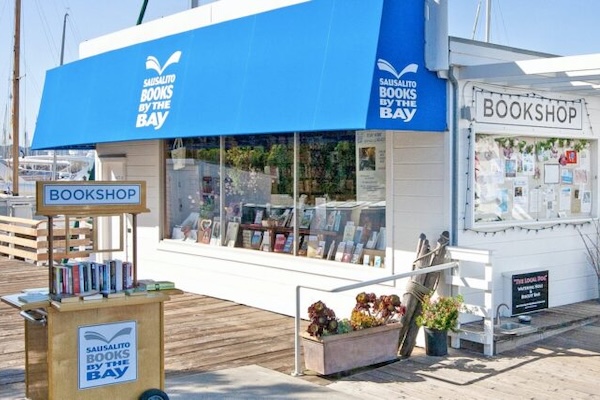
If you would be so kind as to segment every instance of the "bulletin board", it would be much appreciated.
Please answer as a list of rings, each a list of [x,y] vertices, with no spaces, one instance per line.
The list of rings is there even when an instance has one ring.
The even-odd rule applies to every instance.
[[[592,216],[593,193],[592,148],[590,141],[579,139],[531,137],[525,136],[514,137],[486,134],[476,134],[475,139],[474,164],[474,204],[473,221],[475,225],[483,224],[524,221],[554,221],[567,218],[583,218]]]

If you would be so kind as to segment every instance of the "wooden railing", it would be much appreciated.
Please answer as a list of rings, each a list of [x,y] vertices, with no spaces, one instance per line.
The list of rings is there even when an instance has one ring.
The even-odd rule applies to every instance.
[[[462,328],[459,320],[458,332],[449,332],[452,348],[461,348],[460,340],[466,340],[483,345],[483,353],[487,356],[494,356],[494,321],[493,280],[492,250],[473,249],[456,247],[448,247],[447,251],[451,259],[459,261],[458,267],[447,272],[445,279],[451,293],[463,295],[465,299],[466,317],[472,321],[479,319],[483,320],[483,332],[473,332]]]
[[[38,220],[4,216],[0,216],[0,256],[5,256],[11,259],[20,259],[40,265],[48,262],[48,231],[47,220]],[[65,220],[54,220],[53,259],[58,260],[66,258],[73,258],[88,257],[93,244],[93,229],[84,219],[69,218],[67,230]]]

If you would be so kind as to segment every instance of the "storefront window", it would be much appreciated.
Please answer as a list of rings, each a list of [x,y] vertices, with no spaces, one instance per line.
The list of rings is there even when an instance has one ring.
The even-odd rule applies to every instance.
[[[243,135],[220,138],[187,138],[179,146],[185,147],[185,161],[175,159],[183,150],[173,150],[179,145],[173,140],[167,142],[166,184],[167,222],[171,239],[192,241],[200,244],[243,248],[255,251],[271,252],[379,267],[385,267],[385,133],[376,131],[339,131],[269,135]]]
[[[475,180],[474,203],[474,224],[538,221],[553,221],[566,218],[587,218],[592,216],[593,192],[593,173],[591,159],[591,142],[580,139],[531,137],[524,136],[512,137],[484,134],[476,134],[474,176]]]

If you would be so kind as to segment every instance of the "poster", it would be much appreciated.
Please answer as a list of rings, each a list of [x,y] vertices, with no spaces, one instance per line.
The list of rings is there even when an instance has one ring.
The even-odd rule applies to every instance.
[[[137,380],[137,336],[136,321],[121,322],[82,326],[78,327],[78,388],[83,389]]]
[[[512,275],[512,314],[516,315],[538,310],[548,308],[548,294],[549,274],[547,270],[536,272]]]
[[[358,131],[356,134],[356,151],[357,201],[381,201],[385,200],[386,190],[386,171],[385,167],[386,153],[386,142],[385,132],[381,131]]]

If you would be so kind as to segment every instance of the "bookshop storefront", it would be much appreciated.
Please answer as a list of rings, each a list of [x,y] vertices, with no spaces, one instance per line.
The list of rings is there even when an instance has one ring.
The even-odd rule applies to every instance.
[[[495,304],[507,303],[514,314],[525,312],[518,307],[525,304],[529,311],[588,300],[597,297],[597,278],[586,257],[588,253],[582,239],[587,234],[595,243],[598,212],[598,125],[600,121],[600,103],[596,87],[590,81],[598,62],[597,55],[550,57],[521,50],[481,44],[476,46],[464,40],[452,40],[453,54],[469,54],[466,49],[484,59],[492,52],[497,55],[504,51],[506,61],[494,64],[455,67],[456,92],[461,94],[457,107],[456,134],[454,138],[460,162],[457,166],[455,237],[460,246],[494,249],[493,285]],[[517,282],[540,279],[543,283],[522,288]],[[456,55],[453,63],[460,64],[462,60]],[[544,292],[537,292],[538,285]]]
[[[96,54],[53,70],[47,76],[33,147],[51,149],[93,145],[98,154],[100,179],[138,179],[147,181],[149,215],[139,217],[139,274],[175,281],[179,288],[293,315],[296,284],[324,288],[355,280],[367,280],[409,269],[420,232],[436,237],[448,224],[437,215],[420,218],[419,213],[426,214],[423,202],[415,209],[406,208],[406,198],[428,197],[440,205],[445,181],[437,178],[439,196],[423,194],[432,180],[417,181],[420,176],[436,176],[446,131],[446,81],[424,67],[424,2],[354,1],[348,8],[340,1],[313,0],[227,21]],[[408,170],[403,155],[421,160],[421,171]],[[168,17],[160,23],[175,25]],[[203,6],[188,13],[202,13]]]

